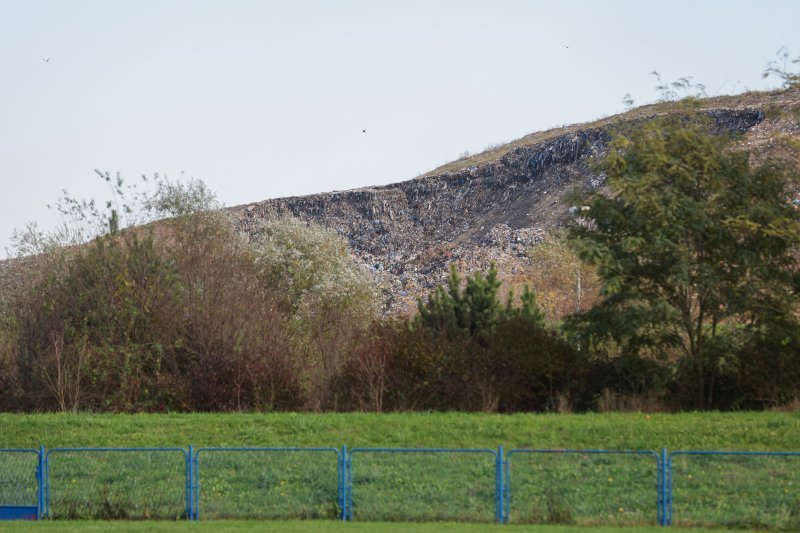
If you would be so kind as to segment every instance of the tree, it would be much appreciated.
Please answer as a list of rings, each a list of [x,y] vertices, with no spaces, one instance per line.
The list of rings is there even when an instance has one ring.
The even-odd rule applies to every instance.
[[[97,172],[110,187],[111,199],[106,202],[74,199],[66,194],[55,205],[65,225],[52,233],[28,232],[18,242],[17,255],[37,254],[16,259],[0,275],[0,400],[3,408],[130,411],[176,409],[223,410],[300,408],[303,401],[298,365],[289,341],[290,317],[283,294],[266,286],[260,278],[255,254],[247,240],[239,234],[202,181],[175,182],[161,177],[141,178],[145,187],[125,186],[124,179]],[[158,219],[158,223],[129,227],[139,222]]]
[[[289,329],[291,315],[286,306],[284,295],[264,284],[259,276],[255,254],[246,238],[236,231],[231,220],[221,211],[183,214],[159,223],[159,233],[168,246],[182,283],[183,312],[178,318],[183,338],[179,363],[180,373],[187,376],[178,382],[194,409],[211,410],[237,410],[260,409],[273,410],[296,409],[302,406],[303,398],[299,376],[299,364],[291,348]]]
[[[315,410],[336,409],[336,381],[344,370],[355,340],[377,314],[375,287],[367,272],[351,257],[347,241],[334,230],[289,216],[264,221],[259,228],[253,245],[256,258],[256,268],[265,285],[284,294],[293,317],[295,346],[303,354],[306,372],[306,389],[309,407]]]
[[[545,328],[545,317],[537,302],[535,293],[526,285],[517,301],[510,290],[504,305],[498,297],[499,282],[496,265],[492,264],[487,272],[476,272],[468,276],[463,287],[457,270],[451,265],[447,288],[441,286],[429,294],[427,301],[418,300],[418,313],[412,321],[414,333],[426,341],[440,357],[433,358],[433,364],[440,367],[435,379],[445,407],[458,409],[486,411],[553,408],[555,395],[568,394],[570,380],[565,378],[575,359],[572,349],[553,332]]]
[[[781,47],[776,54],[777,60],[770,61],[762,75],[763,78],[775,76],[783,80],[783,88],[789,88],[800,87],[800,71],[796,72],[792,72],[788,69],[789,57],[789,50],[785,47]],[[791,61],[792,64],[800,65],[800,56]]]
[[[140,183],[129,183],[119,172],[112,176],[110,172],[95,170],[96,175],[107,184],[110,196],[104,203],[93,199],[80,199],[72,196],[64,189],[62,197],[47,206],[57,214],[61,222],[54,229],[47,231],[40,230],[36,222],[29,222],[24,230],[14,229],[11,250],[6,249],[7,253],[18,258],[35,255],[55,254],[68,248],[82,245],[102,235],[116,234],[123,229],[170,217],[174,219],[218,210],[221,206],[215,195],[201,179],[189,178],[186,182],[155,173],[151,178],[142,174]]]
[[[771,163],[751,168],[748,152],[731,150],[731,137],[713,134],[709,125],[698,116],[679,116],[652,121],[630,132],[616,136],[598,169],[606,175],[610,195],[597,192],[582,200],[590,208],[570,230],[570,241],[582,260],[598,268],[604,299],[589,311],[576,317],[595,338],[611,337],[629,354],[653,354],[664,358],[676,348],[694,375],[695,406],[707,407],[713,400],[713,375],[718,362],[719,335],[745,335],[773,320],[790,318],[797,302],[798,279],[796,262],[790,253],[800,234],[800,214],[789,202],[784,189],[787,171]]]
[[[440,286],[430,293],[427,300],[418,299],[418,314],[414,320],[415,324],[434,330],[442,331],[451,337],[463,335],[480,339],[491,333],[500,319],[505,317],[522,316],[530,319],[539,327],[544,327],[544,315],[537,302],[535,294],[528,286],[524,287],[519,307],[514,307],[514,294],[510,291],[504,307],[498,299],[497,292],[502,283],[498,280],[496,264],[492,263],[487,273],[476,272],[467,278],[465,288],[461,289],[461,278],[454,265],[451,265],[447,288]]]
[[[536,288],[536,296],[545,314],[548,324],[554,328],[558,326],[564,317],[592,306],[599,296],[599,281],[595,270],[582,262],[561,233],[556,233],[546,240],[531,247],[528,252],[533,267],[527,277],[532,286]]]

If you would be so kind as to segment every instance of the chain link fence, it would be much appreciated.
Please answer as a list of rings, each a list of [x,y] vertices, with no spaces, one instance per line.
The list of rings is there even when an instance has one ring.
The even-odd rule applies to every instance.
[[[195,455],[195,469],[197,480],[197,504],[199,519],[237,518],[282,519],[334,519],[343,517],[343,494],[341,476],[341,452],[334,448],[200,448]]]
[[[786,452],[733,452],[677,451],[670,454],[668,470],[671,474],[670,511],[674,523],[683,526],[722,526],[730,528],[762,529],[773,528],[800,530],[800,453]]]
[[[800,529],[800,452],[649,451],[579,450],[404,448],[202,448],[108,448],[0,449],[0,518],[101,519],[305,519],[437,521],[634,525],[722,526],[753,529],[762,528]]]
[[[38,495],[38,471],[39,451],[34,449],[0,449],[0,504],[11,506],[24,506],[37,505]]]
[[[555,450],[511,450],[507,457],[506,483],[507,521],[515,523],[591,524],[600,522],[615,525],[652,524],[661,523],[660,456],[652,451]]]
[[[498,481],[497,476],[497,452],[489,449],[423,449],[355,448],[350,454],[348,460],[348,519],[380,521],[393,520],[410,520],[415,521],[448,520],[478,522],[498,521],[497,508]]]
[[[47,452],[45,462],[47,473],[45,506],[44,513],[50,519],[177,519],[189,517],[188,486],[190,480],[188,471],[189,457],[187,450],[179,448],[56,448]]]

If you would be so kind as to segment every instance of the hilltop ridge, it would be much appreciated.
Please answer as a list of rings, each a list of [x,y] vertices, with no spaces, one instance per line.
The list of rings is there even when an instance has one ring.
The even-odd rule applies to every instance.
[[[611,127],[642,121],[681,109],[675,102],[644,106],[593,122],[537,132],[497,148],[444,165],[420,177],[388,185],[266,200],[229,208],[239,229],[251,234],[261,218],[289,214],[332,228],[348,239],[354,257],[373,273],[383,292],[386,312],[403,314],[413,311],[416,298],[445,280],[450,262],[464,272],[487,268],[492,261],[498,264],[501,278],[512,280],[532,266],[526,250],[564,223],[570,207],[562,202],[562,195],[576,187],[593,190],[603,187],[604,177],[593,172],[590,162],[606,152]],[[702,99],[696,102],[700,110],[708,114],[720,129],[743,133],[739,145],[756,153],[771,145],[777,136],[784,135],[800,138],[800,89]]]

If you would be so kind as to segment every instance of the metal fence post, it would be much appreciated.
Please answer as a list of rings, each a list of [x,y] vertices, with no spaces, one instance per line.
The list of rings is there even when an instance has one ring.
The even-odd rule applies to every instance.
[[[50,471],[49,456],[50,452],[49,451],[44,454],[44,467],[43,465],[44,470],[43,474],[44,486],[44,493],[43,497],[44,501],[44,516],[49,519],[50,515],[50,501],[51,497],[50,492]]]
[[[45,450],[44,445],[40,445],[38,453],[36,477],[37,481],[37,519],[42,519],[44,515],[45,474],[44,462]]]
[[[496,502],[495,500],[496,508],[496,515],[495,519],[497,523],[504,523],[504,492],[503,471],[504,449],[502,445],[499,445],[496,457],[496,486],[495,490]]]
[[[188,445],[188,456],[186,456],[186,470],[185,489],[186,511],[186,519],[191,522],[194,518],[193,489],[194,480],[193,463],[193,445]]]
[[[665,525],[668,526],[672,525],[672,517],[673,513],[672,502],[673,498],[672,491],[673,488],[672,483],[672,459],[670,454],[668,454],[665,447],[663,451],[665,459],[665,494],[666,496],[664,509],[665,515]]]
[[[343,444],[340,454],[338,464],[338,496],[340,507],[340,518],[343,522],[347,522],[347,488],[346,479],[347,475],[346,470],[347,446]]]
[[[194,484],[193,490],[194,518],[195,522],[200,520],[200,504],[201,500],[200,475],[199,450],[195,450],[193,460]]]
[[[353,476],[352,469],[352,456],[353,452],[349,451],[345,460],[345,473],[346,477],[345,490],[346,512],[346,521],[353,521],[353,497],[352,480]]]
[[[665,461],[665,450],[663,447],[657,460],[657,522],[659,526],[665,526],[665,505],[666,499],[665,470],[666,466]]]
[[[503,463],[504,467],[504,480],[503,478],[504,486],[504,513],[505,511],[504,521],[506,524],[510,523],[511,494],[510,489],[510,453],[505,456]]]

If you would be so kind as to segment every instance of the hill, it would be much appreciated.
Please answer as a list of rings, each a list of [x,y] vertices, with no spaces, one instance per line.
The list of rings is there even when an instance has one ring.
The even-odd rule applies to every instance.
[[[541,241],[564,223],[570,207],[561,200],[564,194],[573,188],[594,189],[603,187],[604,177],[592,171],[592,161],[605,153],[612,129],[680,110],[680,103],[669,102],[644,106],[600,120],[535,133],[480,154],[454,161],[416,178],[395,184],[260,201],[229,209],[241,231],[251,233],[260,219],[286,213],[333,228],[348,239],[353,255],[372,272],[381,287],[386,311],[395,315],[412,312],[417,298],[445,281],[449,264],[454,262],[463,273],[487,268],[492,261],[497,263],[502,280],[522,279],[533,266],[527,248]],[[711,116],[720,129],[743,134],[738,144],[758,156],[784,136],[800,138],[800,89],[786,90],[710,98],[697,101],[699,109]]]

